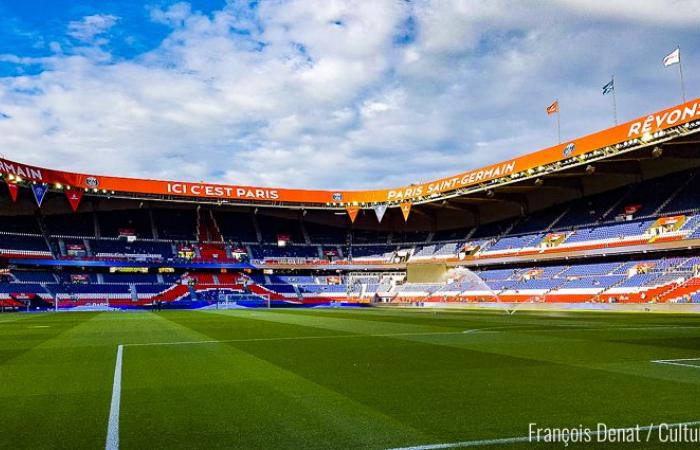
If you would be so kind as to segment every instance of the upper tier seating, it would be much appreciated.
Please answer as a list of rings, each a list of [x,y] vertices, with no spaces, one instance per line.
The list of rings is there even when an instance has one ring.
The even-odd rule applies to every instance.
[[[0,283],[0,293],[16,294],[42,294],[47,295],[46,291],[40,284],[36,283]]]
[[[452,229],[448,230],[441,230],[434,233],[433,240],[434,242],[447,241],[460,241],[465,240],[470,230],[466,229]]]
[[[428,232],[394,232],[392,235],[392,243],[418,243],[426,241],[430,233]]]
[[[50,251],[45,240],[42,236],[30,236],[20,235],[0,234],[0,249],[13,250],[41,251],[45,252]]]
[[[454,242],[450,243],[441,243],[418,245],[413,255],[413,258],[423,258],[447,256],[452,256],[456,255],[462,246],[462,243],[458,242]]]
[[[372,243],[386,243],[389,237],[389,233],[384,231],[366,230],[358,229],[352,230],[352,243],[355,245],[359,244]]]
[[[518,222],[513,228],[510,233],[513,234],[533,234],[547,230],[560,215],[569,208],[566,206],[559,206],[557,207],[553,207],[546,210],[529,215]]]
[[[164,209],[154,209],[153,214],[157,229],[159,239],[182,240],[188,240],[192,241],[196,240],[197,217],[196,210]]]
[[[0,232],[31,234],[42,234],[35,216],[9,215],[11,216],[0,216]]]
[[[56,283],[57,279],[52,272],[43,271],[21,270],[13,270],[12,274],[18,282],[43,283]]]
[[[249,212],[238,212],[232,211],[214,210],[214,216],[224,240],[236,242],[256,242],[258,241],[253,220],[253,215]]]
[[[103,274],[103,283],[113,283],[122,284],[126,283],[143,284],[148,284],[157,283],[157,276],[153,274]]]
[[[683,189],[663,208],[662,212],[665,214],[669,214],[681,212],[696,211],[700,208],[700,184],[698,178],[698,174],[688,174],[687,177],[694,176],[693,180],[683,187]]]
[[[649,227],[655,221],[651,220],[644,220],[642,221],[625,222],[601,225],[593,228],[580,228],[566,240],[567,244],[578,242],[612,239],[618,239],[635,236],[643,235]]]
[[[80,213],[72,214],[53,214],[44,216],[43,220],[49,233],[54,236],[70,236],[95,237],[95,230],[94,215],[91,213]]]
[[[304,224],[308,234],[309,234],[311,242],[325,244],[323,243],[345,244],[347,241],[347,230],[343,228],[339,228],[306,221]]]
[[[627,187],[600,194],[599,194],[568,204],[568,210],[552,229],[555,230],[565,230],[570,229],[574,226],[592,224],[598,223],[609,209],[615,205],[630,189]]]
[[[128,230],[133,231],[138,238],[147,239],[154,239],[148,210],[128,210],[126,211],[114,211],[98,212],[97,216],[101,233],[101,237],[120,237],[120,230]]]
[[[353,259],[362,259],[387,260],[396,250],[396,246],[386,245],[376,245],[372,246],[352,246],[352,255]],[[346,256],[350,254],[345,251]]]
[[[173,258],[172,245],[165,242],[152,242],[142,241],[128,242],[122,239],[114,240],[104,240],[90,240],[90,246],[95,256],[102,257],[113,257],[126,256],[152,258],[160,257],[169,258]]]
[[[284,235],[289,237],[293,243],[305,243],[299,220],[292,220],[284,218],[272,217],[259,215],[258,218],[258,223],[262,238],[264,243],[276,243],[279,235]]]
[[[258,260],[267,259],[292,258],[310,258],[317,259],[319,256],[318,251],[318,247],[314,246],[302,246],[288,245],[284,247],[279,247],[275,245],[255,245],[250,247],[252,252],[253,258]]]

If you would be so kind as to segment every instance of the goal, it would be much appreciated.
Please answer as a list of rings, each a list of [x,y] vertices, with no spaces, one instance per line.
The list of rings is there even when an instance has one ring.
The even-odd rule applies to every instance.
[[[247,293],[222,293],[218,297],[216,303],[216,309],[229,309],[252,308],[271,308],[271,302],[269,294]]]

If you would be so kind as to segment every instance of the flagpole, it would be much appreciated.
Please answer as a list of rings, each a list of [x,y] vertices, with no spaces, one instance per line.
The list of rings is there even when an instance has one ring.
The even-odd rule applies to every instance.
[[[556,103],[557,101],[557,125],[558,139],[558,143],[561,144],[561,138],[560,119],[560,106],[557,98]]]
[[[613,88],[612,91],[613,97],[612,95],[613,101],[613,106],[614,124],[617,125],[618,123],[617,111],[616,96],[616,89],[614,81],[614,75],[612,75]]]
[[[679,56],[679,72],[682,95],[683,104],[684,103],[686,103],[686,98],[684,82],[682,67],[682,59],[680,53],[680,47],[678,44],[677,50],[678,48]]]

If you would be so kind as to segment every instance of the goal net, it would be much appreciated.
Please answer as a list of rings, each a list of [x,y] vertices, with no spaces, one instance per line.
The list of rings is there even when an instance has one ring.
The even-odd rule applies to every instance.
[[[270,296],[268,294],[248,293],[225,293],[221,292],[217,297],[215,305],[216,309],[229,309],[252,308],[270,308],[271,306]]]

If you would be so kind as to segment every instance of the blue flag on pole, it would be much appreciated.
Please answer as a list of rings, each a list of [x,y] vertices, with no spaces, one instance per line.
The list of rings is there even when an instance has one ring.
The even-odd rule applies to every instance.
[[[32,184],[31,187],[38,205],[40,207],[47,191],[48,191],[48,186],[38,183],[36,184]]]
[[[602,87],[602,94],[605,95],[606,95],[614,91],[614,80],[612,80]]]

